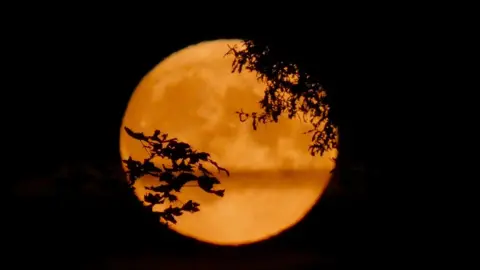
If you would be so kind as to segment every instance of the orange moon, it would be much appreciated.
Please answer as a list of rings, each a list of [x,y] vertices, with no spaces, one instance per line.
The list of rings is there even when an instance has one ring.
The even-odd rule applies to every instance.
[[[257,80],[256,74],[251,72],[231,73],[233,56],[225,56],[229,45],[241,44],[241,40],[214,40],[193,45],[172,54],[152,69],[140,82],[132,95],[124,115],[120,138],[120,151],[123,159],[132,158],[142,160],[147,155],[139,142],[129,137],[124,131],[123,126],[148,134],[157,129],[190,144],[196,149],[210,153],[213,159],[231,172],[231,176],[219,175],[221,189],[225,189],[225,196],[221,198],[204,192],[199,187],[185,187],[177,196],[184,202],[191,199],[200,203],[200,211],[194,214],[186,213],[178,218],[178,223],[170,227],[180,234],[206,242],[221,245],[239,245],[257,242],[274,236],[294,225],[304,217],[320,197],[330,178],[330,170],[335,166],[331,158],[336,156],[336,151],[329,152],[322,157],[313,157],[307,152],[311,137],[302,133],[309,129],[309,125],[297,120],[281,119],[279,123],[262,125],[255,132],[250,122],[240,122],[236,111],[242,108],[246,111],[260,111],[259,101],[263,96],[265,84]],[[145,193],[144,185],[154,183],[155,179],[145,177],[136,183],[136,193],[142,200]]]

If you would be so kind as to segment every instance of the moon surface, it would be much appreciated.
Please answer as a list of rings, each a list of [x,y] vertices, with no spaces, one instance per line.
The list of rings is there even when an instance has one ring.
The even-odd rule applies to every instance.
[[[278,234],[300,221],[317,201],[327,185],[334,164],[331,158],[337,155],[333,150],[322,157],[313,157],[307,152],[311,137],[302,133],[311,127],[299,120],[280,119],[280,123],[261,125],[254,131],[250,122],[240,122],[235,110],[260,111],[259,101],[263,96],[265,84],[257,80],[256,74],[251,72],[231,73],[233,56],[225,56],[229,45],[241,44],[241,40],[214,40],[193,45],[172,54],[151,70],[140,82],[132,95],[124,116],[120,137],[120,151],[123,159],[131,158],[143,160],[146,154],[140,143],[127,135],[122,128],[126,126],[137,132],[152,133],[156,128],[190,144],[196,149],[210,153],[213,159],[231,172],[231,176],[219,175],[221,182],[220,188],[225,189],[225,196],[221,198],[207,193],[196,187],[186,187],[177,195],[181,201],[193,200],[200,203],[200,211],[194,214],[186,213],[178,218],[178,223],[170,227],[179,233],[202,241],[220,245],[238,245],[257,242]],[[142,200],[145,193],[144,184],[155,184],[155,179],[145,177],[136,183],[136,193]]]

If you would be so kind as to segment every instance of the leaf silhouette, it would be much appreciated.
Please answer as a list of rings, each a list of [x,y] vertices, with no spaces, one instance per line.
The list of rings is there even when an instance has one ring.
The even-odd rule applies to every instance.
[[[158,204],[162,201],[162,197],[160,195],[156,194],[149,193],[145,195],[144,196],[144,201],[151,204]]]
[[[144,163],[143,164],[144,168],[143,169],[151,174],[152,172],[155,173],[161,172],[161,169],[157,168],[149,159],[145,159]]]
[[[155,186],[145,187],[145,189],[150,190],[155,192],[166,193],[171,192],[172,188],[170,185],[158,185],[160,186]]]
[[[143,141],[148,141],[148,139],[143,133],[143,132],[138,133],[134,132],[130,129],[127,127],[125,127],[125,129],[128,135],[135,139]]]
[[[224,189],[220,190],[215,190],[211,192],[220,197],[221,197],[225,196],[224,195],[225,190]]]
[[[172,204],[179,201],[177,194],[190,182],[195,182],[204,191],[220,197],[224,197],[224,190],[213,190],[214,185],[220,184],[220,180],[214,176],[204,165],[208,163],[216,167],[219,172],[225,172],[229,175],[227,170],[219,166],[216,162],[211,159],[209,154],[205,152],[196,151],[189,143],[182,142],[175,138],[168,139],[168,134],[162,134],[159,130],[155,130],[152,136],[146,136],[140,132],[135,132],[125,127],[126,132],[134,139],[139,140],[143,148],[147,151],[147,156],[142,162],[134,160],[130,157],[122,162],[126,165],[130,187],[134,185],[136,181],[144,176],[149,175],[154,176],[160,184],[151,186],[144,186],[147,192],[144,196],[144,200],[147,204],[147,208],[152,211],[154,205],[167,203],[171,203],[164,211],[158,212],[158,216],[161,222],[170,223],[177,223],[175,216],[181,216],[184,211],[193,213],[199,211],[199,204],[190,200],[181,207],[173,207]],[[157,157],[168,160],[171,164],[162,164],[160,168],[155,165],[153,161]]]
[[[170,202],[174,202],[178,200],[178,197],[176,195],[169,193],[165,193],[165,195],[164,195]]]
[[[191,200],[190,200],[182,206],[182,210],[190,212],[195,212],[199,211],[199,204],[195,202],[194,202]]]
[[[182,213],[182,209],[178,207],[174,207],[170,206],[168,208],[163,211],[166,213],[171,214],[175,216],[180,216],[184,213]]]
[[[187,183],[191,181],[194,181],[198,179],[198,177],[191,173],[180,173],[171,184],[172,189],[176,191],[176,192],[180,192],[181,188]]]
[[[205,175],[199,176],[197,181],[200,188],[207,192],[210,192],[215,184],[219,184],[220,182],[216,177],[212,177]]]
[[[162,217],[168,222],[172,222],[170,223],[176,224],[177,222],[175,218],[172,213],[166,212],[164,211],[162,215]]]

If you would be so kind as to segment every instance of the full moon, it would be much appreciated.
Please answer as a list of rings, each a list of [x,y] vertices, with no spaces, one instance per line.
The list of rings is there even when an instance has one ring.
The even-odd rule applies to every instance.
[[[122,127],[126,126],[137,132],[144,132],[147,136],[157,129],[190,144],[196,149],[210,153],[212,158],[231,173],[230,178],[220,173],[221,188],[226,190],[223,198],[207,193],[197,187],[185,187],[177,196],[183,201],[193,200],[200,203],[200,212],[183,214],[171,228],[180,234],[206,242],[221,245],[239,245],[257,242],[274,236],[294,225],[304,217],[320,197],[330,178],[330,171],[334,165],[332,158],[336,156],[336,150],[314,158],[308,152],[311,136],[303,134],[311,127],[298,119],[280,119],[279,123],[260,125],[257,130],[253,130],[251,122],[240,122],[236,110],[260,111],[259,101],[263,96],[265,84],[259,81],[253,72],[231,73],[233,56],[227,54],[228,46],[241,45],[241,40],[214,40],[193,45],[172,54],[152,69],[140,82],[132,95],[124,115],[120,138],[120,151],[123,159],[131,158],[141,160],[147,156],[141,144],[127,135]],[[144,185],[154,184],[155,179],[145,177],[136,183],[136,193],[142,200],[145,193]]]

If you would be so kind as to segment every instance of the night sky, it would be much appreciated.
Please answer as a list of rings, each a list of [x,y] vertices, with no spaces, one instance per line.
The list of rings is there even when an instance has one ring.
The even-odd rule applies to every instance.
[[[8,80],[12,90],[4,92],[7,97],[3,99],[4,125],[11,139],[4,142],[8,152],[10,171],[9,183],[13,186],[29,179],[46,177],[67,166],[78,166],[89,167],[96,163],[100,166],[116,166],[120,163],[119,146],[119,133],[123,114],[131,94],[142,77],[165,57],[177,50],[201,41],[222,38],[241,38],[246,35],[196,29],[178,29],[170,34],[134,29],[126,30],[108,25],[85,29],[79,27],[64,31],[58,25],[52,28],[44,26],[32,27],[11,44],[12,50],[8,52],[11,61]],[[269,245],[304,247],[313,250],[328,250],[327,243],[336,246],[331,248],[338,250],[345,238],[344,234],[350,221],[355,220],[354,232],[362,227],[361,211],[345,210],[355,214],[347,218],[345,212],[331,209],[344,209],[340,202],[338,208],[318,206],[305,221],[290,233]],[[372,127],[379,129],[375,108],[386,107],[375,101],[359,105],[359,92],[343,99],[342,108],[346,138],[357,138],[344,141],[345,158],[360,166],[373,161],[371,157],[386,149],[378,133],[372,137],[364,133],[374,134]],[[358,86],[357,81],[344,84]],[[329,232],[324,235],[310,233]],[[22,160],[28,164],[16,162]],[[379,172],[374,169],[372,175]],[[22,211],[17,207],[14,211]],[[52,238],[58,237],[51,233]],[[376,140],[376,145],[370,144]]]

